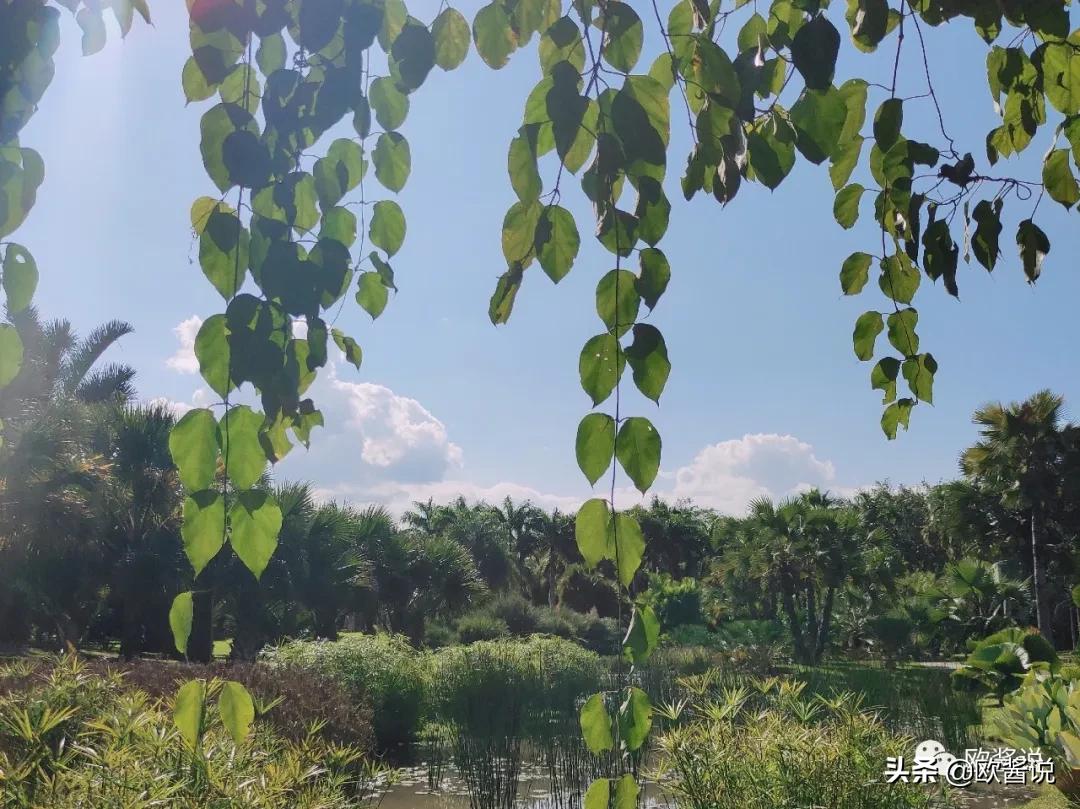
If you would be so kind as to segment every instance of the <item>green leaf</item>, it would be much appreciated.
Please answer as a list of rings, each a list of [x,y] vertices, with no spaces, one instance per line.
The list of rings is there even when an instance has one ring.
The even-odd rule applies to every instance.
[[[218,456],[218,426],[213,413],[207,409],[194,409],[187,412],[172,428],[168,441],[170,452],[178,471],[180,481],[188,491],[198,491],[210,488],[215,480]]]
[[[396,37],[390,50],[390,55],[402,84],[411,91],[421,86],[436,63],[436,44],[432,34],[424,24],[410,18],[405,23]]]
[[[473,37],[477,51],[488,66],[498,70],[507,64],[510,54],[517,48],[509,18],[500,3],[493,2],[482,7],[477,13],[473,22]]]
[[[896,302],[906,304],[911,303],[920,283],[921,276],[906,253],[901,252],[885,258],[881,263],[881,274],[879,278],[879,286],[884,294]]]
[[[580,238],[574,218],[570,212],[558,205],[544,207],[538,218],[535,230],[534,247],[541,267],[553,282],[558,283],[571,269],[578,253],[580,245]]]
[[[524,135],[519,135],[511,140],[508,155],[508,172],[513,189],[521,202],[528,203],[537,200],[542,190],[542,183],[537,167],[537,157],[528,137]]]
[[[344,353],[346,360],[359,369],[362,362],[362,350],[358,343],[351,337],[346,335],[339,329],[333,328],[331,332],[334,341],[340,350]]]
[[[251,187],[261,184],[248,174],[261,175],[268,166],[259,166],[253,156],[260,155],[263,148],[258,142],[258,129],[253,116],[238,104],[222,103],[213,107],[202,116],[200,124],[201,137],[200,148],[205,169],[220,191],[224,193],[236,184],[244,184]]]
[[[630,626],[623,641],[623,655],[631,662],[637,665],[645,663],[658,645],[660,636],[660,624],[653,609],[647,605],[639,604],[635,606]]]
[[[638,522],[630,513],[621,512],[615,515],[614,540],[615,551],[609,557],[615,561],[619,580],[624,588],[629,588],[641,564],[645,549],[645,541]]]
[[[409,97],[397,89],[393,79],[382,76],[371,83],[371,88],[368,92],[368,99],[371,103],[371,109],[375,110],[375,119],[383,129],[388,130],[396,129],[405,122],[405,118],[409,113]]]
[[[638,194],[635,215],[638,221],[638,237],[653,247],[661,240],[668,228],[671,205],[664,192],[661,183],[651,177],[639,177],[637,186]]]
[[[191,591],[178,594],[174,599],[170,607],[168,618],[174,641],[175,647],[180,654],[186,654],[189,638],[191,633],[193,618],[193,597]]]
[[[240,745],[247,737],[255,717],[255,708],[251,695],[241,683],[233,681],[226,681],[222,687],[218,699],[218,709],[222,722],[235,744]]]
[[[589,569],[596,566],[600,561],[614,556],[614,520],[607,500],[594,498],[587,501],[578,509],[575,520],[575,539],[578,549]]]
[[[508,263],[527,267],[532,261],[535,255],[535,246],[539,219],[542,208],[535,200],[526,203],[516,202],[511,206],[504,218],[502,228],[502,246],[503,254]]]
[[[624,258],[630,255],[637,241],[637,218],[633,215],[616,208],[607,207],[600,219],[597,226],[597,239],[612,253]]]
[[[614,801],[613,809],[633,809],[637,806],[639,791],[639,787],[632,774],[628,773],[620,777],[616,782]]]
[[[190,680],[178,689],[173,708],[173,722],[186,744],[193,749],[197,748],[202,735],[205,711],[206,686],[204,680]]]
[[[908,384],[909,388],[918,401],[923,401],[933,404],[933,384],[938,365],[931,354],[925,353],[905,360],[902,366],[903,375]]]
[[[851,140],[839,145],[832,155],[829,171],[834,190],[838,190],[847,183],[859,161],[864,140],[861,136],[856,136]]]
[[[640,56],[644,38],[644,28],[638,15],[629,4],[613,0],[607,3],[602,24],[604,31],[604,45],[602,51],[603,58],[615,69],[628,74],[634,67]],[[601,26],[599,19],[596,24]]]
[[[652,701],[646,693],[639,688],[631,687],[624,702],[619,709],[619,724],[620,736],[626,745],[626,749],[632,752],[641,748],[649,736],[649,732],[652,728],[652,718],[653,710]],[[634,795],[637,796],[637,783],[634,787]],[[630,782],[634,784],[633,776],[629,776]]]
[[[397,192],[403,188],[409,176],[411,168],[411,156],[409,144],[403,136],[396,132],[385,132],[379,136],[372,156],[376,177],[383,186],[392,191]]]
[[[512,311],[514,302],[522,280],[522,271],[521,264],[512,265],[510,269],[499,278],[496,288],[491,297],[488,310],[489,318],[494,325],[507,322]]]
[[[848,115],[847,107],[843,98],[835,88],[830,87],[825,90],[806,90],[790,110],[791,122],[795,127],[797,136],[796,145],[799,150],[807,159],[816,164],[820,164],[830,157],[836,149]]]
[[[909,426],[910,415],[914,402],[909,399],[902,399],[889,405],[882,414],[881,425],[885,434],[891,441],[897,437],[898,426],[902,425],[906,432]]]
[[[1024,272],[1029,282],[1034,284],[1041,274],[1043,261],[1050,250],[1050,241],[1044,232],[1030,219],[1026,219],[1019,224],[1016,237],[1016,241],[1021,255]]]
[[[888,315],[888,339],[891,345],[906,357],[911,357],[917,354],[920,342],[916,330],[918,319],[918,312],[912,308],[906,308]]]
[[[618,432],[615,445],[615,453],[620,463],[639,491],[643,493],[652,485],[659,468],[661,452],[661,437],[648,419],[641,417],[631,417],[624,420]]]
[[[582,809],[609,809],[610,795],[610,781],[606,778],[597,778],[591,783],[586,792],[583,800]]]
[[[1071,595],[1072,601],[1074,606],[1080,607],[1080,585],[1074,586],[1071,591]]]
[[[538,54],[542,71],[546,76],[557,63],[565,61],[571,64],[580,72],[584,70],[585,56],[585,48],[579,27],[569,15],[559,19],[542,34],[538,49]]]
[[[903,120],[903,103],[901,99],[891,98],[883,102],[876,112],[873,127],[874,136],[878,147],[884,154],[898,141]]]
[[[35,260],[28,250],[18,244],[8,243],[2,266],[2,283],[6,296],[6,308],[9,314],[15,314],[24,310],[30,305],[37,286],[39,275]]]
[[[795,160],[795,149],[792,140],[785,130],[779,129],[774,125],[768,125],[751,132],[747,138],[749,165],[753,172],[754,177],[771,190],[775,190],[793,168]]]
[[[608,398],[621,376],[625,366],[626,358],[616,337],[608,332],[594,337],[586,342],[579,358],[579,375],[582,387],[590,397],[594,407]]]
[[[1000,253],[999,240],[1003,228],[1000,221],[1000,215],[1003,205],[1000,199],[992,203],[988,200],[981,200],[975,207],[972,217],[977,224],[971,243],[972,250],[979,263],[989,271],[993,271]]]
[[[667,381],[671,367],[664,338],[659,329],[647,324],[636,324],[633,328],[633,342],[624,352],[632,370],[634,382],[643,395],[657,403]]]
[[[337,205],[344,195],[359,185],[365,174],[367,166],[361,146],[354,141],[341,137],[333,142],[325,157],[316,161],[313,168],[315,187],[321,209],[325,212]]]
[[[351,246],[355,241],[357,233],[357,217],[348,208],[340,207],[333,207],[324,211],[322,216],[319,234],[319,239],[330,239],[338,242],[347,248]]]
[[[896,399],[896,383],[902,363],[897,359],[892,357],[885,357],[877,363],[871,373],[871,383],[872,389],[880,390],[884,392],[883,404],[888,404]]]
[[[873,356],[877,337],[884,329],[884,322],[881,313],[874,311],[867,311],[857,319],[853,335],[853,341],[855,353],[858,359],[862,361],[869,361]]]
[[[623,336],[635,324],[640,304],[640,298],[636,288],[637,276],[626,270],[612,270],[603,276],[597,285],[596,294],[596,310],[598,315],[608,329],[618,337]]]
[[[652,310],[666,289],[670,279],[670,266],[664,253],[660,249],[650,247],[641,250],[639,254],[640,270],[636,283],[637,290],[643,303]]]
[[[1080,201],[1080,186],[1073,175],[1070,164],[1069,151],[1064,149],[1057,149],[1050,152],[1043,164],[1042,174],[1043,182],[1047,192],[1053,200],[1057,201],[1068,209]]]
[[[594,755],[612,750],[614,746],[611,721],[604,704],[604,700],[602,694],[594,694],[582,706],[579,719],[583,737],[588,748]]]
[[[83,7],[76,13],[76,21],[82,30],[82,52],[84,56],[92,55],[100,51],[106,44],[106,32],[104,19],[99,8]]]
[[[802,75],[808,88],[814,90],[824,90],[830,87],[834,75],[840,43],[840,34],[824,14],[818,14],[798,30],[791,44],[791,54],[795,67]]]
[[[230,378],[230,349],[227,337],[226,319],[224,315],[216,314],[206,319],[200,328],[194,343],[194,351],[199,363],[200,372],[212,390],[224,397],[235,385]]]
[[[237,555],[249,570],[259,579],[273,555],[278,543],[278,535],[281,529],[282,514],[278,505],[270,494],[264,491],[251,490],[240,492],[228,514],[231,528],[230,542]]]
[[[406,234],[406,221],[401,207],[395,202],[391,200],[382,200],[374,204],[369,230],[369,237],[373,245],[383,250],[389,258],[396,254],[403,244]]]
[[[859,217],[859,205],[865,189],[861,184],[856,183],[843,188],[836,196],[833,208],[834,217],[841,226],[846,229],[853,227]]]
[[[258,482],[266,468],[266,458],[259,439],[259,433],[265,421],[264,415],[253,410],[245,405],[233,406],[222,418],[219,429],[222,456],[230,482],[238,489],[248,489]]]
[[[873,51],[884,38],[888,32],[890,11],[887,0],[848,0],[848,10],[846,18],[851,28],[852,38],[858,48],[865,52]]]
[[[861,252],[855,252],[846,259],[841,269],[840,278],[843,295],[855,295],[860,293],[868,281],[869,277],[869,269],[872,259],[871,255]]]
[[[287,55],[286,45],[280,33],[273,33],[261,38],[256,54],[256,61],[262,73],[268,76],[272,73],[284,67]]]
[[[243,285],[249,263],[250,235],[236,214],[218,209],[210,213],[200,237],[199,259],[201,268],[205,276],[226,301],[232,299]]]
[[[1075,52],[1075,45],[1071,42],[1065,43],[1051,43],[1036,52],[1035,62],[1042,72],[1043,84],[1047,98],[1056,109],[1066,115],[1075,115],[1080,113],[1080,57]]]
[[[467,21],[457,10],[447,7],[437,16],[432,25],[432,33],[435,43],[435,63],[445,71],[456,69],[465,59],[469,50],[470,33]]]
[[[590,484],[594,485],[609,467],[613,456],[616,431],[615,423],[611,416],[601,413],[590,413],[583,418],[578,427],[575,445],[575,451],[578,465]]]
[[[388,302],[388,291],[381,278],[377,272],[365,272],[360,274],[356,299],[359,305],[374,319],[378,318],[384,310]]]
[[[219,493],[212,491],[197,491],[185,498],[183,509],[183,522],[181,528],[181,534],[185,553],[197,577],[218,552],[224,543],[226,525],[224,500]]]

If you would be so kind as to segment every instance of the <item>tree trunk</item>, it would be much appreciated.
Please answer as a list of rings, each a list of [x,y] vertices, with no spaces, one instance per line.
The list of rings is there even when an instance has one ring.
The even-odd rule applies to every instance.
[[[1054,646],[1054,638],[1051,601],[1048,589],[1039,531],[1040,525],[1034,508],[1031,512],[1031,537],[1033,586],[1036,604],[1037,627],[1042,635]]]
[[[795,602],[794,583],[790,574],[782,574],[781,579],[782,601],[789,623],[793,641],[794,657],[798,663],[808,663],[802,627]]]
[[[334,641],[338,640],[337,615],[332,609],[327,611],[319,611],[314,614],[315,622],[315,633],[317,638]]]
[[[193,595],[193,616],[191,634],[189,638],[187,657],[192,661],[206,663],[211,662],[213,649],[213,595],[211,590],[194,590]]]
[[[833,609],[835,592],[835,588],[830,586],[827,591],[825,601],[823,605],[821,618],[817,633],[815,653],[815,664],[820,660],[824,653],[828,640],[829,633],[831,628],[831,621]]]

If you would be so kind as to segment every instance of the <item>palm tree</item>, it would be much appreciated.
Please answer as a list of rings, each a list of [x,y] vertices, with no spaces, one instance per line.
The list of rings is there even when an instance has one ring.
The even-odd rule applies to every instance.
[[[724,550],[717,566],[722,582],[733,592],[760,598],[774,591],[780,595],[780,608],[787,620],[796,661],[813,665],[820,660],[828,645],[837,595],[843,586],[860,575],[865,550],[860,536],[857,513],[826,494],[814,490],[776,504],[766,497],[752,501],[748,517],[739,524],[724,523]]]
[[[981,440],[963,453],[960,464],[963,473],[981,486],[997,495],[1005,507],[1021,513],[1026,523],[1030,542],[1030,558],[1038,630],[1053,643],[1053,597],[1047,573],[1048,527],[1068,469],[1080,444],[1080,429],[1071,424],[1063,424],[1064,398],[1044,389],[1023,402],[1009,404],[991,403],[976,411],[972,419],[980,428]]]
[[[168,447],[168,437],[176,418],[171,411],[162,405],[146,405],[112,410],[101,452],[107,459],[109,472],[103,483],[94,512],[96,535],[104,561],[110,603],[120,620],[121,655],[128,659],[150,647],[161,652],[168,649],[168,640],[162,631],[171,599],[179,589],[187,565],[183,557],[180,534],[182,490]]]
[[[43,323],[33,306],[11,317],[24,345],[23,366],[14,380],[0,391],[0,418],[9,423],[38,413],[51,402],[67,398],[90,404],[131,401],[135,393],[133,385],[135,370],[122,362],[97,367],[102,355],[119,340],[135,330],[130,324],[115,319],[95,328],[80,341],[68,320],[55,320]]]

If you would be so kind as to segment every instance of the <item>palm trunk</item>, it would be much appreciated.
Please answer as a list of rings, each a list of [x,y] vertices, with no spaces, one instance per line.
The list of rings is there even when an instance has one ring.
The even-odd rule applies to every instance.
[[[1040,525],[1034,508],[1030,514],[1033,585],[1036,604],[1037,626],[1040,633],[1054,646],[1053,627],[1051,601],[1048,588],[1039,531]]]
[[[819,661],[823,655],[827,644],[830,630],[834,603],[835,588],[830,586],[827,591],[820,622],[817,633],[815,655],[815,664]]]
[[[784,609],[788,619],[792,635],[794,655],[797,662],[807,663],[807,653],[801,623],[795,601],[794,583],[790,574],[782,574],[781,581],[782,598]]]
[[[207,663],[212,659],[213,647],[213,595],[210,589],[193,591],[193,615],[192,628],[188,646],[188,657],[191,661]]]

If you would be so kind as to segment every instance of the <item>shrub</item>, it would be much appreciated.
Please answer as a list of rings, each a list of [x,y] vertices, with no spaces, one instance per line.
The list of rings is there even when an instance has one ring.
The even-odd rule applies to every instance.
[[[510,634],[520,636],[532,635],[537,629],[538,611],[529,601],[519,594],[507,593],[498,596],[485,606],[481,612],[504,622]]]
[[[581,642],[587,649],[605,656],[611,656],[619,654],[624,631],[615,619],[609,618],[601,618],[594,613],[583,617],[583,625],[578,631],[578,636]]]
[[[1035,669],[1054,672],[1060,667],[1060,661],[1050,643],[1034,629],[1025,630],[1013,628],[996,632],[977,642],[962,667],[953,673],[954,682],[961,687],[977,687],[991,692],[997,697],[999,705],[1003,703],[1004,696],[1019,687],[1028,671]]]
[[[691,577],[675,580],[670,574],[662,573],[649,575],[649,587],[644,597],[653,608],[663,627],[671,629],[686,624],[702,624],[704,618],[702,610],[702,594],[698,581]]]
[[[427,704],[429,673],[424,654],[413,648],[403,636],[380,633],[375,635],[345,634],[337,642],[319,641],[293,641],[263,651],[264,659],[273,667],[295,666],[329,676],[337,680],[353,699],[364,701],[372,706],[375,735],[379,748],[384,749],[413,740],[420,726]]]
[[[537,619],[536,632],[566,639],[571,639],[577,637],[584,626],[584,615],[567,608],[557,610],[549,608],[542,608],[537,611]]]
[[[431,649],[436,649],[451,645],[457,640],[457,635],[453,628],[445,624],[437,622],[433,622],[428,624],[425,628],[423,643],[426,648]]]
[[[700,647],[715,649],[725,648],[726,645],[722,637],[705,626],[700,624],[684,624],[673,628],[669,631],[665,631],[664,638],[666,645],[673,646]]]
[[[173,724],[170,704],[136,688],[115,669],[90,664],[73,657],[40,663],[30,675],[21,670],[11,677],[10,667],[0,667],[0,674],[9,687],[0,699],[0,805],[60,809],[125,806],[140,809],[157,806],[190,809],[212,806],[216,809],[318,807],[337,809],[369,805],[381,769],[367,762],[359,748],[329,744],[317,735],[306,736],[299,744],[285,739],[259,717],[248,739],[235,746],[217,719],[213,701],[209,701],[207,729],[197,753],[187,746]],[[221,684],[218,679],[207,685],[211,693]]]
[[[459,640],[463,644],[470,644],[480,641],[486,641],[504,637],[510,634],[506,623],[503,619],[481,612],[465,615],[459,620],[457,628]]]

